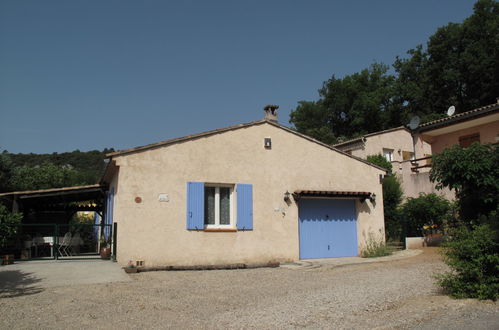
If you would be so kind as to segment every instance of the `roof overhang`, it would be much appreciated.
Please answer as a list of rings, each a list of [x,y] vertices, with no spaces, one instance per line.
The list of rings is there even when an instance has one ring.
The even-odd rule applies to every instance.
[[[104,199],[106,187],[104,185],[96,184],[93,185],[57,188],[41,190],[21,191],[9,192],[0,194],[0,199],[19,202],[25,205],[30,205],[36,207],[42,207],[46,209],[66,209],[73,203],[92,201],[97,202],[98,206],[80,205],[71,205],[71,207],[80,210],[92,210],[101,207]]]
[[[313,190],[296,190],[293,194],[294,200],[298,200],[303,197],[312,197],[335,198],[343,198],[360,199],[361,202],[363,202],[367,199],[375,200],[375,194],[370,192],[348,191],[335,191]]]
[[[499,121],[499,112],[481,117],[464,121],[458,121],[450,123],[442,123],[441,125],[437,125],[426,127],[420,130],[420,133],[425,136],[429,136],[433,137],[451,133],[466,129],[471,128],[490,123],[495,121]]]

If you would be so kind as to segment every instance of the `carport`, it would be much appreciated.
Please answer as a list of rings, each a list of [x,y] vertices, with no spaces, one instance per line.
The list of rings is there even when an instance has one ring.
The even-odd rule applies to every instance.
[[[98,258],[101,247],[110,246],[112,241],[112,201],[107,193],[107,187],[100,184],[93,185],[26,191],[9,192],[0,194],[0,202],[10,206],[12,212],[22,212],[23,216],[22,223],[16,226],[15,235],[9,239],[7,245],[1,248],[3,255],[8,254],[12,256],[17,260],[42,259],[57,259]]]

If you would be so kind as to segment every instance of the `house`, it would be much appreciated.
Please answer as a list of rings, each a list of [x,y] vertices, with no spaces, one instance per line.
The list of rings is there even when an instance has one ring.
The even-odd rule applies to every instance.
[[[120,264],[139,261],[148,266],[166,266],[221,265],[246,263],[279,262],[313,258],[358,256],[370,238],[384,240],[384,223],[381,178],[386,172],[380,168],[288,128],[277,123],[277,106],[266,106],[264,119],[252,122],[110,153],[108,166],[101,183],[109,187],[107,215],[115,225],[116,246],[115,255]]]
[[[485,143],[495,143],[499,142],[499,98],[497,103],[492,104],[448,117],[423,124],[418,127],[417,133],[420,138],[431,145],[432,154],[436,154],[441,152],[446,148],[456,145],[466,147],[474,142]]]
[[[390,162],[395,162],[399,163],[431,154],[431,148],[429,144],[421,140],[414,139],[410,130],[402,126],[382,131],[367,134],[360,137],[343,142],[334,145],[334,147],[347,153],[366,160],[367,156],[381,154]]]
[[[452,199],[454,194],[447,190],[439,191],[436,190],[436,185],[429,180],[429,167],[423,167],[417,172],[412,171],[414,159],[423,159],[429,163],[428,157],[431,157],[431,145],[405,127],[398,127],[382,131],[372,133],[334,145],[334,147],[352,155],[365,159],[371,155],[381,154],[391,163],[393,172],[398,178],[402,188],[405,198],[418,197],[420,193],[436,193]]]

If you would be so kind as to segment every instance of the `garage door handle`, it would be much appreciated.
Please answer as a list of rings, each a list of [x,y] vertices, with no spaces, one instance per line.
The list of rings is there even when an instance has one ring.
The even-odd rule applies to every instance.
[[[330,250],[330,245],[328,245],[328,250]]]

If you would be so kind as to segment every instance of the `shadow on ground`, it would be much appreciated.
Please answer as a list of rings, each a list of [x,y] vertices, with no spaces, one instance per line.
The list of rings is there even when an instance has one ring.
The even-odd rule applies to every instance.
[[[43,291],[43,289],[36,285],[42,280],[36,277],[35,277],[33,273],[29,273],[18,270],[2,270],[0,273],[0,298],[9,298],[35,294],[39,293]]]

